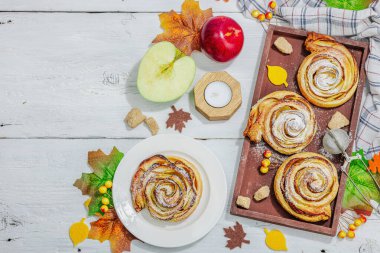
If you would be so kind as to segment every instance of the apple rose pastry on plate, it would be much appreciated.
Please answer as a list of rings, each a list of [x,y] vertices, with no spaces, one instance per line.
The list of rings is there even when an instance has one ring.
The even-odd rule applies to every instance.
[[[299,68],[297,78],[300,90],[304,97],[313,104],[320,107],[329,108],[340,106],[349,100],[353,95],[357,89],[359,73],[356,61],[348,49],[343,45],[337,42],[332,37],[315,33],[309,33],[305,42],[306,49],[312,53],[304,59]]]
[[[299,219],[310,222],[317,222],[323,220],[328,220],[331,216],[331,208],[330,203],[335,199],[339,187],[337,170],[334,165],[325,157],[315,153],[307,152],[303,152],[292,156],[286,159],[276,172],[274,183],[274,189],[276,197],[281,206],[289,213]]]
[[[162,155],[154,155],[141,163],[132,180],[131,187],[132,198],[134,209],[138,212],[147,207],[152,217],[161,220],[176,222],[183,220],[190,216],[196,208],[202,195],[202,182],[199,173],[194,165],[182,158],[176,157],[166,157]]]
[[[296,93],[287,91],[276,91],[259,100],[252,108],[250,114],[247,126],[243,135],[249,137],[251,141],[257,143],[264,139],[272,148],[281,153],[286,155],[297,153],[307,146],[312,140],[317,128],[314,111],[306,100]]]

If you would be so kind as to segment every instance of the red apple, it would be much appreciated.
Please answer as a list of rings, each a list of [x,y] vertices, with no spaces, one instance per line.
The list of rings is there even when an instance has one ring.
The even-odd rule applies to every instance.
[[[203,26],[201,33],[201,40],[203,51],[211,58],[217,61],[222,62],[226,62],[236,57],[240,52],[242,48],[244,41],[244,36],[243,31],[240,25],[234,20],[228,17],[224,16],[217,16],[209,19]]]

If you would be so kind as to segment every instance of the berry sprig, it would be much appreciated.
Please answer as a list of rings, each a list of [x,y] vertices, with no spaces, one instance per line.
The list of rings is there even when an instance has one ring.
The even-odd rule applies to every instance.
[[[271,164],[272,165],[277,166],[283,163],[283,160],[278,157],[274,156],[272,156],[272,152],[269,150],[265,150],[263,154],[264,159],[261,161],[261,165],[259,169],[259,171],[263,174],[269,173],[268,172]]]
[[[110,205],[110,200],[112,197],[112,192],[111,190],[108,194],[108,189],[111,189],[112,187],[112,181],[108,180],[109,181],[106,181],[104,185],[99,187],[98,192],[99,190],[99,193],[104,195],[105,197],[102,198],[101,203],[103,204],[100,208],[101,212],[105,213],[109,210],[109,206],[111,208],[114,206]]]
[[[343,213],[339,221],[339,227],[341,228],[337,235],[340,239],[348,238],[352,239],[356,237],[355,231],[363,224],[367,221],[366,217],[362,214],[358,216],[350,214],[348,212],[344,212],[346,213]]]
[[[276,1],[270,1],[268,5],[268,8],[266,12],[264,13],[262,13],[258,10],[254,10],[251,12],[251,16],[254,18],[255,18],[261,22],[262,22],[265,20],[269,20],[273,18],[273,14],[277,5]]]
[[[265,150],[263,154],[263,155],[265,159],[262,160],[260,170],[261,173],[264,174],[268,173],[270,164],[271,164],[271,162],[269,158],[272,156],[272,152],[269,150]]]

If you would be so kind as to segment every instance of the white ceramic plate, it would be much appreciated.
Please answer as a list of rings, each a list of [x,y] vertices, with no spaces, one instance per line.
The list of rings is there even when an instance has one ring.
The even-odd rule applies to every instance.
[[[114,177],[113,184],[113,199],[115,208],[120,219],[126,228],[139,239],[146,243],[161,247],[180,247],[194,242],[206,235],[215,225],[221,216],[225,207],[227,195],[227,187],[225,175],[222,165],[217,158],[211,151],[198,141],[180,134],[164,134],[151,137],[142,141],[132,148],[124,157],[119,165]],[[144,209],[140,213],[136,213],[132,205],[131,198],[130,187],[132,178],[141,162],[145,159],[156,154],[170,155],[182,157],[195,165],[200,172],[203,184],[203,192],[198,206],[192,214],[186,219],[180,222],[171,222],[158,220],[151,217],[148,210]]]

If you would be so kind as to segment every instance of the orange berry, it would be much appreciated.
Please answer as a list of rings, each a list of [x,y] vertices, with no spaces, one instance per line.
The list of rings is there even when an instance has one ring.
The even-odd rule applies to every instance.
[[[251,16],[254,18],[257,18],[259,16],[260,12],[258,10],[254,10],[251,12]]]
[[[262,166],[260,167],[260,171],[263,175],[264,174],[268,173],[269,169],[268,167]]]
[[[355,232],[350,230],[347,232],[347,237],[352,239],[355,238]]]
[[[269,20],[273,18],[273,16],[272,12],[268,12],[265,14],[265,18]]]
[[[271,9],[274,9],[277,5],[276,1],[270,1],[268,5]]]
[[[350,224],[349,226],[349,230],[353,231],[356,230],[356,226],[354,224]]]
[[[259,21],[264,21],[265,19],[265,15],[261,13],[261,14],[258,15],[257,18]]]
[[[104,197],[103,197],[101,201],[103,205],[109,205],[110,202],[108,198]]]
[[[367,220],[367,218],[363,215],[361,215],[360,219],[362,223],[365,223]]]
[[[107,188],[104,186],[100,186],[102,187],[98,187],[100,188],[98,189],[101,194],[105,194],[107,192]]]
[[[262,166],[265,167],[269,167],[269,166],[271,163],[269,159],[263,159],[261,163]]]
[[[270,158],[272,156],[272,152],[269,150],[265,150],[263,154],[264,157],[266,158]]]
[[[113,183],[111,183],[113,182],[109,180],[107,181],[106,181],[104,186],[107,188],[112,188]]]
[[[345,231],[341,230],[338,234],[338,237],[342,239],[346,237],[346,235],[347,235]]]
[[[354,224],[357,228],[358,227],[362,224],[362,221],[358,218],[359,219],[355,219]]]
[[[102,205],[100,209],[103,213],[106,213],[108,210],[108,206],[104,205]]]

